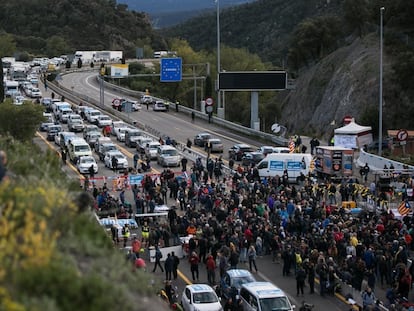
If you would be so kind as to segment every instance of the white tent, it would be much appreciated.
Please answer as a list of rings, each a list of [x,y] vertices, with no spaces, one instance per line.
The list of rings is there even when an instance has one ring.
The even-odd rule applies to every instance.
[[[373,141],[372,132],[372,128],[369,126],[364,126],[358,125],[353,119],[350,123],[340,128],[334,129],[334,142],[335,146],[339,146],[341,147],[357,149],[369,144]]]

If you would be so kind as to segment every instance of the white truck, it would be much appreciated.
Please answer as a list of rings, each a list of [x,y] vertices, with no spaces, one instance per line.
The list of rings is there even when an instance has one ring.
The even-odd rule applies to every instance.
[[[257,167],[260,177],[273,177],[278,176],[282,177],[286,169],[288,176],[290,182],[298,182],[298,178],[302,175],[308,175],[312,158],[311,154],[305,153],[272,153],[267,155],[264,159],[257,164]]]

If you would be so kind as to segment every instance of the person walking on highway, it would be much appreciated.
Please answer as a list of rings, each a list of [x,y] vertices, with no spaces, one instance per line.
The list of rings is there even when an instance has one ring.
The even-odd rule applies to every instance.
[[[123,228],[122,227],[122,231],[123,241],[124,239],[123,247],[125,248],[127,244],[127,242],[130,236],[130,232],[128,224],[125,224]]]
[[[112,169],[115,173],[117,173],[118,159],[114,156],[113,155],[111,161]]]
[[[152,258],[155,258],[155,262],[154,267],[152,271],[153,273],[155,272],[157,267],[159,267],[163,273],[164,271],[164,270],[162,266],[160,261],[163,256],[161,251],[160,250],[158,244],[156,247],[155,256]]]
[[[61,152],[61,157],[63,165],[66,165],[67,155],[66,156],[66,152],[67,151],[63,150]]]

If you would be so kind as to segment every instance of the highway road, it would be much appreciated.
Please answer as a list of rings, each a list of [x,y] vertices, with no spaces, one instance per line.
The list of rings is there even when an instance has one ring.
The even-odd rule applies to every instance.
[[[227,149],[235,143],[243,142],[248,143],[254,146],[260,146],[261,144],[225,130],[214,124],[209,124],[201,120],[197,120],[193,124],[190,118],[174,111],[170,111],[166,113],[147,110],[144,105],[142,111],[131,113],[131,119],[132,119],[157,129],[163,134],[184,143],[189,138],[193,138],[197,133],[207,131],[222,139],[225,146],[224,156],[227,157]],[[317,293],[312,295],[308,294],[310,288],[305,288],[305,297],[296,297],[296,282],[293,276],[285,277],[282,276],[282,265],[278,264],[272,263],[270,256],[265,256],[257,259],[259,272],[255,275],[258,280],[265,280],[270,281],[285,291],[289,296],[293,304],[296,304],[298,310],[302,301],[304,300],[315,305],[314,310],[349,310],[349,306],[338,299],[334,297],[322,297]],[[95,73],[87,72],[64,75],[61,83],[66,87],[95,99],[99,99],[99,87],[96,82]],[[186,283],[191,283],[191,275],[188,262],[183,258],[179,267],[180,271],[180,279],[174,282],[178,287],[180,294]],[[42,135],[39,134],[35,140],[45,148],[59,149],[52,143],[47,143]],[[96,160],[100,164],[98,176],[112,176],[115,174],[111,170],[104,168],[102,162]],[[112,138],[114,142],[119,144],[122,152],[127,155],[131,165],[132,161],[133,149],[127,148]],[[112,92],[105,92],[105,105],[110,106],[112,99],[121,95]],[[71,177],[76,178],[81,177],[74,171],[74,167],[70,165],[63,168]],[[207,275],[204,267],[200,267],[200,282],[207,282]],[[164,275],[159,271],[153,275],[159,280],[163,279]],[[154,165],[154,172],[158,172],[163,169]],[[118,192],[112,191],[113,195],[117,196]],[[149,264],[149,270],[152,270],[152,264]],[[127,196],[131,196],[130,190]],[[239,267],[248,268],[242,265]]]

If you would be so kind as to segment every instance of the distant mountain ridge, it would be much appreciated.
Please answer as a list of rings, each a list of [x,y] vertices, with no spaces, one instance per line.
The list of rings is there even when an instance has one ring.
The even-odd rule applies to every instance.
[[[156,1],[142,0],[118,0],[118,3],[128,4],[129,9],[150,14],[151,15],[159,15],[160,13],[164,13],[192,11],[196,11],[206,9],[212,9],[216,7],[216,0],[160,0]],[[220,7],[226,7],[233,6],[255,1],[256,0],[219,0]]]

